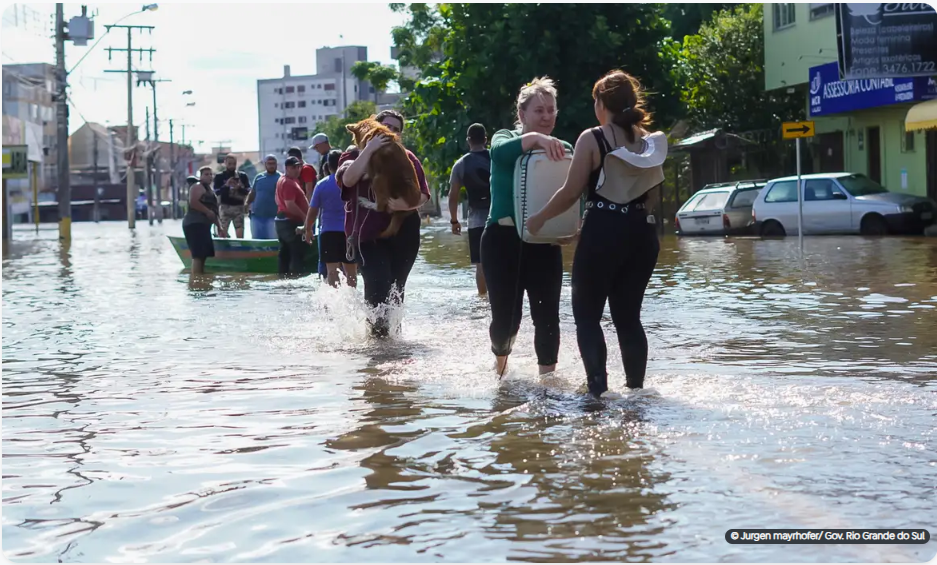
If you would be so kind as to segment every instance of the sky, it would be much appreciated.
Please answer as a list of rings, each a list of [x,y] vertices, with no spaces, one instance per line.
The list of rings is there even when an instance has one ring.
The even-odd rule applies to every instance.
[[[126,73],[105,73],[105,69],[126,70],[126,52],[115,52],[109,62],[106,47],[127,48],[127,30],[116,29],[102,39],[107,24],[156,26],[152,31],[134,32],[133,47],[154,48],[153,61],[133,55],[136,70],[154,70],[154,77],[173,81],[157,84],[157,101],[161,140],[169,140],[168,119],[173,118],[176,138],[181,135],[181,124],[186,123],[186,141],[196,141],[195,151],[206,152],[223,141],[235,151],[256,151],[258,147],[256,80],[281,77],[284,65],[290,65],[292,75],[315,74],[315,49],[326,46],[355,45],[367,46],[369,60],[394,65],[390,56],[392,27],[405,23],[405,15],[392,13],[387,2],[364,4],[311,3],[187,3],[171,1],[158,3],[158,9],[121,18],[140,11],[142,4],[88,3],[88,13],[95,16],[95,39],[82,48],[66,42],[66,68],[71,69],[96,41],[101,40],[68,78],[73,106],[70,111],[69,130],[74,133],[86,120],[107,125],[125,125],[127,113]],[[3,65],[13,63],[56,62],[52,35],[55,4],[4,4],[1,43]],[[152,107],[152,88],[140,86],[133,89],[134,121],[143,136],[146,106]],[[65,21],[80,14],[80,4],[65,4]]]

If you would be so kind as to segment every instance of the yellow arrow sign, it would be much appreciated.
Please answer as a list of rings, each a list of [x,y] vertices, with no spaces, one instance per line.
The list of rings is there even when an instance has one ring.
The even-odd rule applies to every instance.
[[[802,122],[786,122],[782,124],[782,135],[784,139],[806,138],[815,137],[815,123],[812,121],[804,121]]]

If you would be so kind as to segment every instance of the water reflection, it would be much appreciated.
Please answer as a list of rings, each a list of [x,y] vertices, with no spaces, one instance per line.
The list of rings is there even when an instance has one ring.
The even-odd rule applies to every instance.
[[[521,328],[513,371],[501,381],[493,379],[487,333],[488,306],[476,293],[467,242],[436,223],[424,229],[422,251],[410,281],[402,334],[391,341],[369,341],[360,318],[360,291],[324,289],[315,277],[282,282],[274,276],[210,274],[192,284],[164,235],[181,231],[178,221],[158,226],[74,225],[71,247],[60,245],[56,232],[20,233],[3,265],[3,542],[7,558],[34,561],[306,561],[316,559],[346,561],[920,561],[934,557],[932,546],[729,547],[722,537],[728,527],[831,526],[915,527],[937,521],[937,497],[932,488],[937,369],[937,241],[924,239],[807,238],[802,270],[795,240],[665,238],[643,317],[650,339],[649,391],[592,401],[580,393],[582,378],[566,286],[561,305],[563,341],[558,372],[548,378],[537,378],[530,326]],[[623,390],[621,362],[613,348],[609,358],[611,390]],[[563,250],[568,270],[574,251]]]

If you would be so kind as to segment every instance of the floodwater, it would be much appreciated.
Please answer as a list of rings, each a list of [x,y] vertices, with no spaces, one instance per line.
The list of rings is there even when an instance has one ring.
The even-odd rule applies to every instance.
[[[636,395],[626,391],[617,347],[610,347],[611,398],[592,402],[585,397],[566,282],[561,305],[563,337],[559,371],[546,379],[537,378],[529,317],[523,323],[509,374],[500,382],[494,377],[487,335],[488,305],[476,296],[465,237],[451,236],[445,220],[423,228],[422,250],[408,286],[402,334],[385,343],[367,340],[359,292],[322,287],[315,278],[281,282],[274,277],[218,275],[193,288],[165,235],[182,233],[178,221],[129,231],[123,223],[75,224],[70,248],[60,246],[54,226],[16,231],[12,251],[3,259],[3,481],[2,536],[4,556],[22,562],[195,561],[408,561],[923,562],[935,557],[935,540],[925,545],[729,545],[723,536],[731,528],[930,528],[937,524],[937,239],[837,237],[807,238],[802,269],[795,240],[666,238],[643,310],[651,351],[647,389]]]

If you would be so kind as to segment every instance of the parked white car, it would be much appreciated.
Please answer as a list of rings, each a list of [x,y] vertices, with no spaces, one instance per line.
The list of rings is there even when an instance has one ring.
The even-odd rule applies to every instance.
[[[937,203],[925,197],[891,192],[862,174],[844,173],[807,174],[802,176],[804,234],[845,234],[882,235],[890,233],[921,234],[926,226],[934,223],[937,212]],[[770,180],[753,204],[752,214],[755,233],[765,236],[798,235],[797,176]]]
[[[766,180],[748,180],[707,185],[688,199],[678,211],[675,218],[675,228],[680,235],[721,235],[750,233],[753,203],[759,192],[765,186]]]

